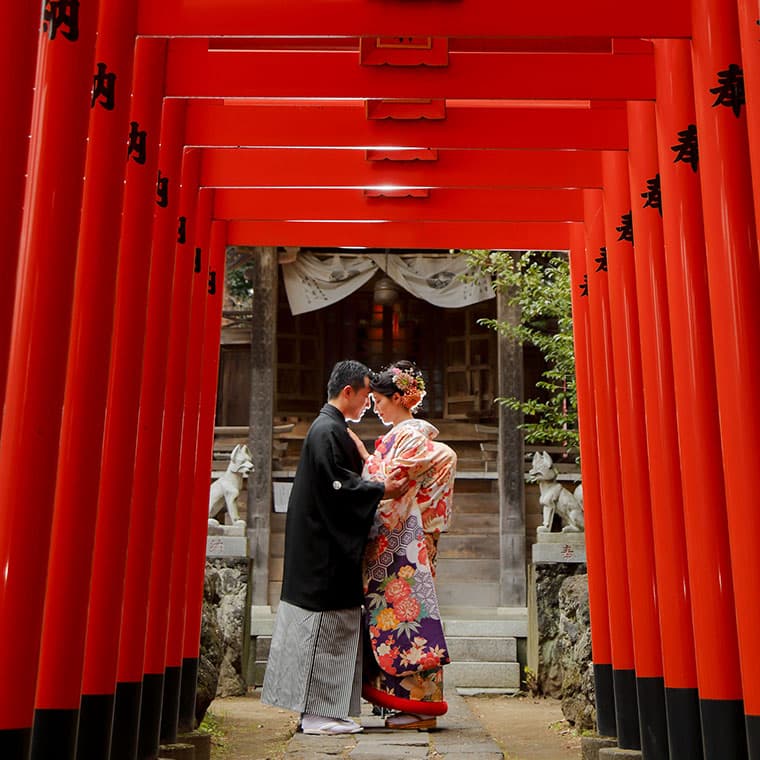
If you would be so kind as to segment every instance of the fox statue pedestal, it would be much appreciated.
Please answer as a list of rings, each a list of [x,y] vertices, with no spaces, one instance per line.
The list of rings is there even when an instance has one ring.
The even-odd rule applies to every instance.
[[[206,554],[208,558],[244,558],[248,556],[248,542],[244,525],[225,525],[209,520]]]
[[[586,563],[585,532],[572,533],[568,532],[539,532],[536,536],[536,542],[532,548],[532,563]]]

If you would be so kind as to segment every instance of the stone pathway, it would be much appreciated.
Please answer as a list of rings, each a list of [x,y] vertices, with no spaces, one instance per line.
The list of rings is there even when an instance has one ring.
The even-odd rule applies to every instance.
[[[371,715],[371,706],[365,703],[361,721],[366,730],[359,734],[340,737],[323,737],[296,733],[288,744],[285,756],[286,760],[335,760],[340,757],[355,760],[393,760],[400,758],[415,760],[502,760],[504,755],[499,746],[486,732],[454,687],[446,690],[449,712],[438,721],[439,728],[429,732],[407,731],[392,731],[384,728],[384,719]]]

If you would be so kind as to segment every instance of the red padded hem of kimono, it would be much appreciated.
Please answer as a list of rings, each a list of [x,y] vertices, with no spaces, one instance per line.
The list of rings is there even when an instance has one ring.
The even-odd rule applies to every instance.
[[[362,696],[371,703],[382,707],[403,712],[424,715],[437,716],[445,714],[448,710],[448,704],[444,701],[421,701],[402,698],[386,693],[365,683],[362,688]]]

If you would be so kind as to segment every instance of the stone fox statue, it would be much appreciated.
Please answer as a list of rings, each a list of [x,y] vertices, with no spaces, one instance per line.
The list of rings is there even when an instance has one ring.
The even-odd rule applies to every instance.
[[[562,519],[562,532],[582,532],[584,528],[584,518],[581,486],[577,487],[573,494],[557,481],[557,472],[553,466],[553,461],[547,451],[534,453],[530,475],[539,484],[540,492],[539,501],[543,509],[543,524],[536,529],[539,533],[550,532],[555,513]]]
[[[214,519],[225,506],[231,520],[234,524],[243,523],[239,516],[237,505],[237,498],[242,486],[243,476],[248,474],[253,468],[251,453],[246,444],[240,444],[235,446],[230,455],[230,463],[224,473],[211,485],[209,501],[209,523],[219,525],[218,521]]]

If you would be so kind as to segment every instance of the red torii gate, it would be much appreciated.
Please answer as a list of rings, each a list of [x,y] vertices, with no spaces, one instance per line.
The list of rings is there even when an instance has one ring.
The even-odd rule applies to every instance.
[[[194,109],[309,111],[304,105],[254,106],[231,101],[231,105],[188,104],[167,99],[163,118],[160,162],[147,151],[140,172],[128,161],[121,243],[107,224],[118,228],[122,173],[108,156],[123,143],[128,124],[125,99],[119,101],[124,133],[109,129],[104,115],[95,107],[90,122],[82,223],[78,224],[87,105],[94,62],[121,55],[121,66],[130,69],[136,33],[155,35],[689,37],[693,20],[693,78],[688,65],[689,42],[655,42],[654,70],[650,69],[644,89],[585,90],[585,97],[653,98],[652,71],[657,75],[657,117],[630,104],[628,138],[620,130],[587,136],[587,142],[556,129],[554,109],[535,109],[528,119],[494,119],[508,109],[483,107],[497,123],[477,138],[466,125],[476,110],[432,103],[424,113],[432,121],[361,126],[356,105],[315,109],[322,145],[343,147],[493,148],[550,148],[618,149],[604,153],[601,189],[584,191],[584,237],[577,223],[577,207],[560,214],[548,191],[546,223],[512,218],[507,212],[501,220],[283,221],[253,217],[212,225],[212,246],[208,234],[217,193],[228,204],[244,191],[197,189],[216,185],[205,177],[206,151],[186,150],[183,161],[183,190],[179,199],[176,185],[168,186],[165,213],[160,213],[154,229],[140,433],[124,418],[121,442],[134,452],[137,440],[137,472],[147,472],[139,463],[156,455],[161,441],[162,478],[152,475],[160,496],[176,487],[181,428],[182,452],[194,452],[199,411],[206,410],[196,460],[203,463],[214,383],[208,380],[199,403],[200,365],[187,358],[190,334],[197,340],[206,324],[201,296],[209,247],[222,252],[225,242],[299,244],[413,245],[422,230],[428,246],[573,248],[571,257],[578,287],[588,275],[589,310],[574,288],[579,324],[586,324],[592,364],[584,365],[583,343],[579,335],[579,368],[594,646],[601,728],[608,730],[613,692],[620,747],[638,744],[637,712],[640,713],[645,757],[661,757],[668,739],[674,756],[697,756],[700,742],[697,697],[702,713],[701,739],[706,757],[742,757],[741,715],[743,696],[750,756],[757,756],[757,657],[751,643],[758,613],[752,597],[759,573],[752,531],[740,506],[753,496],[744,476],[750,467],[751,435],[743,417],[752,418],[756,403],[748,376],[755,370],[758,320],[752,298],[759,275],[743,104],[734,85],[742,61],[733,10],[715,3],[639,3],[636,7],[612,8],[598,0],[580,8],[545,2],[541,7],[497,10],[482,2],[425,4],[369,4],[346,0],[325,4],[182,0],[102,11],[95,60],[89,53],[95,33],[94,9],[81,9],[76,19],[64,13],[66,3],[46,3],[0,456],[0,477],[36,483],[41,506],[28,528],[35,535],[48,536],[51,516],[54,517],[47,599],[43,593],[48,541],[41,540],[37,553],[23,542],[23,528],[14,520],[9,491],[0,508],[0,557],[4,567],[0,640],[8,686],[1,695],[0,745],[5,757],[27,757],[33,705],[36,730],[34,757],[60,757],[73,752],[82,658],[72,651],[64,668],[51,645],[63,621],[71,624],[70,649],[82,648],[87,596],[64,593],[77,579],[87,581],[94,538],[78,535],[76,518],[94,517],[98,499],[77,515],[73,498],[84,471],[80,442],[90,435],[99,442],[106,412],[103,352],[111,345],[110,328],[94,336],[86,327],[96,314],[103,324],[111,321],[95,304],[117,302],[111,393],[141,350],[135,341],[142,329],[118,327],[140,310],[138,277],[131,296],[123,295],[126,250],[139,251],[134,222],[147,226],[145,197],[138,200],[136,187],[152,187],[157,169],[176,183],[182,145],[215,145],[212,118],[204,126],[205,142],[189,139]],[[160,40],[145,41],[151,64],[135,75],[135,104],[144,96],[152,115],[133,119],[131,149],[140,159],[145,124],[151,123],[150,135],[158,132],[155,99],[165,95],[209,95],[183,79],[177,74],[178,49],[199,51],[215,46],[204,41],[171,41],[167,90],[156,74],[164,67]],[[160,703],[164,667],[168,683],[179,676],[177,665],[165,659],[168,625],[184,620],[182,591],[174,598],[172,621],[154,612],[165,599],[154,581],[148,622],[148,667],[143,685],[143,725],[155,724],[161,714]],[[583,98],[583,83],[562,79],[568,87],[539,90],[540,82],[550,83],[551,68],[533,87],[524,81],[513,89],[493,81],[478,89],[446,90],[445,76],[392,74],[390,97],[410,97],[403,82],[414,81],[424,88],[416,97],[446,97],[447,94],[491,93],[489,97]],[[13,31],[4,47],[12,57],[1,80],[6,103],[28,101],[34,73],[31,31],[38,21],[28,11],[14,9]],[[697,519],[684,521],[677,490],[653,512],[656,556],[646,555],[652,528],[647,521],[650,497],[640,478],[652,477],[651,501],[657,500],[679,463],[673,460],[674,416],[678,421],[683,494]],[[244,138],[225,143],[240,146],[312,146],[305,131],[285,125],[282,114],[270,111],[269,131],[257,132],[255,115]],[[18,163],[1,176],[6,208],[20,208],[19,157],[24,155],[28,129],[23,107],[7,145]],[[180,266],[174,272],[173,317],[170,340],[157,316],[167,313],[171,268],[167,251],[187,245],[198,279]],[[755,32],[748,4],[740,3],[748,93],[756,92]],[[64,414],[57,476],[33,471],[35,453],[42,442],[55,453],[65,387]],[[639,264],[633,265],[626,218],[630,212],[639,248],[657,262],[663,246],[669,253],[648,280]],[[381,75],[345,71],[343,97],[380,84]],[[577,125],[624,117],[620,108],[574,109]],[[670,470],[663,471],[656,454],[656,427],[670,423]],[[83,720],[100,709],[107,721],[109,692],[84,691]],[[33,659],[41,629],[42,601],[46,605],[36,704],[27,662]],[[173,518],[166,519],[156,534],[153,566],[160,552],[171,554]],[[654,186],[649,184],[660,170],[663,202],[664,243],[658,242]],[[166,372],[184,388],[180,406],[152,379]],[[273,93],[247,87],[212,90],[219,98],[254,97]],[[624,493],[604,490],[617,473],[618,434],[624,447],[621,452]],[[201,463],[195,477],[196,526],[207,482]],[[132,526],[130,556],[139,572],[152,564],[134,548],[141,534]],[[175,544],[174,587],[192,570]],[[572,50],[555,55],[557,81],[572,58],[584,55]],[[671,341],[673,382],[668,384],[668,317],[681,339]],[[264,52],[215,50],[213,55],[241,61]],[[153,756],[151,729],[141,732],[141,756]],[[284,79],[275,80],[289,97],[309,93]],[[698,176],[689,125],[698,127],[700,153]],[[666,604],[659,604],[659,641],[652,597],[653,581]],[[514,183],[487,187],[557,187],[513,178]],[[276,119],[288,131],[301,133],[293,143],[277,135]],[[241,125],[220,126],[219,138],[229,141]],[[96,569],[102,523],[109,522],[102,507],[95,544]],[[121,248],[117,283],[115,257],[103,257],[101,252]],[[695,118],[694,101],[682,91],[694,84],[698,97]],[[687,574],[692,586],[691,610],[683,591]],[[691,614],[696,662],[689,663]],[[663,674],[670,736],[664,731]],[[600,187],[579,176],[570,187]],[[667,277],[667,310],[661,292],[663,266]],[[659,166],[653,151],[654,129],[659,131]],[[207,345],[214,346],[214,319],[209,319]],[[700,247],[707,243],[708,287]],[[163,433],[155,429],[163,407],[167,404]],[[603,622],[609,604],[611,650]],[[0,326],[3,340],[11,334],[9,318]],[[103,458],[104,487],[113,459]],[[49,250],[57,250],[56,272],[51,272]],[[645,399],[634,393],[643,372]],[[418,167],[398,169],[408,175],[425,175]],[[630,146],[630,186],[625,155],[619,151]],[[148,262],[142,261],[143,305]],[[486,44],[481,60],[497,60]],[[69,316],[73,304],[72,342],[68,344]],[[114,411],[106,419],[106,450]],[[595,462],[602,481],[594,494]],[[637,287],[639,304],[652,304],[651,310],[635,309]],[[604,272],[609,271],[609,301],[605,295]],[[156,498],[139,477],[144,497]],[[648,216],[642,216],[640,196],[644,193]],[[330,133],[340,118],[346,130]],[[171,710],[163,709],[170,736]],[[8,241],[16,240],[13,222],[8,230]],[[701,492],[694,486],[695,475],[703,479]],[[727,579],[733,574],[736,604]],[[119,715],[123,728],[134,716]],[[634,324],[642,322],[641,346]],[[45,729],[55,726],[58,732],[45,738]],[[34,563],[40,572],[30,574],[26,565]],[[710,379],[715,354],[716,384]],[[197,604],[187,604],[189,621]],[[345,132],[372,139],[348,139]],[[271,175],[263,187],[279,184]],[[389,105],[386,114],[404,108]]]
[[[514,104],[510,101],[446,102],[445,118],[368,119],[368,106],[362,101],[319,101],[307,106],[302,101],[231,101],[226,102],[195,100],[188,101],[186,140],[191,145],[302,147],[417,147],[436,146],[440,149],[508,149],[565,150],[571,144],[579,150],[622,150],[627,147],[625,110],[622,103],[564,102],[560,113],[550,117],[559,104],[555,101],[550,108],[532,107],[526,102]]]

